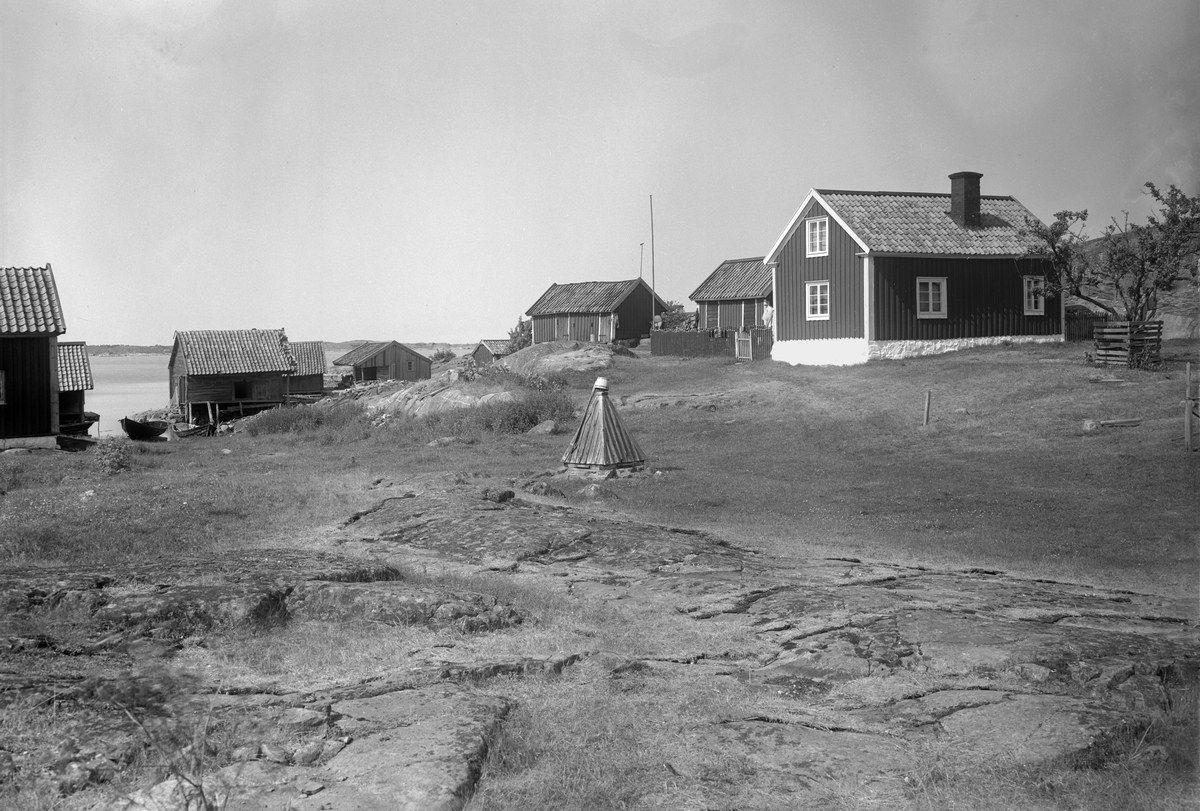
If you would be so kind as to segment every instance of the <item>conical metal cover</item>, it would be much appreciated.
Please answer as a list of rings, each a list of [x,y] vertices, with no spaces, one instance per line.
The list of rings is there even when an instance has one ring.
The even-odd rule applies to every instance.
[[[570,468],[600,470],[622,468],[644,468],[644,456],[640,448],[624,426],[608,396],[606,382],[603,387],[599,384],[594,389],[581,421],[570,446],[562,458],[563,463]]]

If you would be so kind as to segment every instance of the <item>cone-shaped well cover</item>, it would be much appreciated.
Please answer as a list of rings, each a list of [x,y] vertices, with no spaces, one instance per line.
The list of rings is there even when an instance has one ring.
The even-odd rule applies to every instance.
[[[625,428],[608,396],[607,380],[598,378],[580,424],[568,449],[561,460],[567,467],[598,470],[620,468],[640,468],[644,466],[644,455],[634,439]]]

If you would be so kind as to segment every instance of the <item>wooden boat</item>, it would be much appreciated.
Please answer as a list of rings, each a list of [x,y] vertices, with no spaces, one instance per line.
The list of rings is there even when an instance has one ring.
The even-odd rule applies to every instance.
[[[94,412],[83,412],[79,419],[66,423],[60,425],[59,433],[63,435],[76,436],[80,436],[88,434],[91,428],[99,419],[99,415]]]
[[[196,425],[184,422],[177,422],[170,425],[168,436],[177,439],[203,435],[206,436],[212,433],[211,426],[207,424],[201,425]]]
[[[162,420],[139,421],[126,417],[119,420],[124,431],[131,440],[150,440],[160,437],[169,428],[169,423]]]
[[[66,451],[72,451],[76,452],[85,451],[97,444],[97,440],[79,435],[71,435],[61,434],[56,437],[56,443],[59,448]]]

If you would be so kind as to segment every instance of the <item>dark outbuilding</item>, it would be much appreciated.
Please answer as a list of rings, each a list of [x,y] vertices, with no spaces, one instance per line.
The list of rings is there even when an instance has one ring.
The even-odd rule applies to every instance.
[[[667,305],[641,278],[626,281],[553,284],[525,314],[532,317],[532,342],[536,344],[559,340],[605,343],[620,340],[636,340],[649,336],[654,317],[667,311]]]
[[[178,407],[187,421],[194,421],[202,415],[215,420],[217,408],[235,409],[239,416],[285,403],[288,380],[297,368],[283,329],[248,330],[201,330],[176,332],[169,364],[171,405]]]
[[[498,339],[494,340],[484,339],[477,344],[471,355],[476,365],[481,366],[487,365],[509,354],[509,339]]]
[[[379,380],[391,380],[414,381],[429,379],[431,375],[432,363],[431,359],[396,341],[370,342],[362,344],[334,361],[334,365],[353,367],[353,382],[365,382]]]
[[[57,337],[67,331],[51,267],[48,263],[45,268],[0,268],[0,449],[15,447],[54,448],[60,427]]]
[[[726,260],[720,264],[689,297],[697,304],[697,327],[702,330],[741,330],[763,326],[764,307],[772,301],[772,276],[770,268],[763,263],[763,257]]]

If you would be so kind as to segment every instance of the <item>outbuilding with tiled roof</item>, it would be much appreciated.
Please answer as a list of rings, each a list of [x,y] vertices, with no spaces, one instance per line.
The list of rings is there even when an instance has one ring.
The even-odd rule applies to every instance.
[[[1030,254],[1035,244],[1023,229],[1037,218],[1012,196],[981,196],[979,172],[952,173],[950,194],[812,189],[762,261],[771,272],[775,311],[773,358],[796,364],[848,364],[865,362],[871,358],[906,357],[1009,342],[1062,342],[1062,297],[1045,294],[1045,261]]]
[[[490,364],[497,360],[510,354],[509,347],[510,343],[509,339],[483,339],[476,346],[470,355],[478,367]]]
[[[321,394],[324,390],[324,377],[327,365],[323,341],[292,341],[288,344],[295,364],[295,369],[291,377],[286,381],[287,387],[286,393],[290,395],[304,395]]]
[[[239,330],[197,330],[176,332],[169,362],[170,397],[172,406],[177,407],[188,421],[216,421],[222,408],[236,416],[283,404],[286,399],[288,379],[295,373],[296,366],[285,331],[281,329],[243,329]]]
[[[67,331],[52,269],[48,263],[44,268],[0,267],[0,449],[12,447],[55,447],[55,437],[60,430],[58,362],[58,336]]]
[[[772,278],[770,269],[763,263],[763,257],[724,260],[688,297],[697,304],[697,327],[702,330],[725,329],[740,330],[764,326],[763,314],[772,297]]]
[[[86,434],[99,417],[96,413],[86,411],[85,392],[94,388],[89,356],[85,342],[67,342],[60,341],[57,345],[57,370],[59,385],[58,399],[59,405],[60,433]]]
[[[365,342],[333,361],[334,366],[352,367],[352,382],[366,382],[378,380],[391,380],[414,381],[430,379],[432,372],[432,360],[407,346],[396,341]]]
[[[623,281],[607,282],[595,281],[552,285],[525,313],[532,318],[532,340],[534,344],[563,340],[606,343],[621,340],[637,340],[649,336],[654,317],[667,311],[667,305],[641,278]]]

